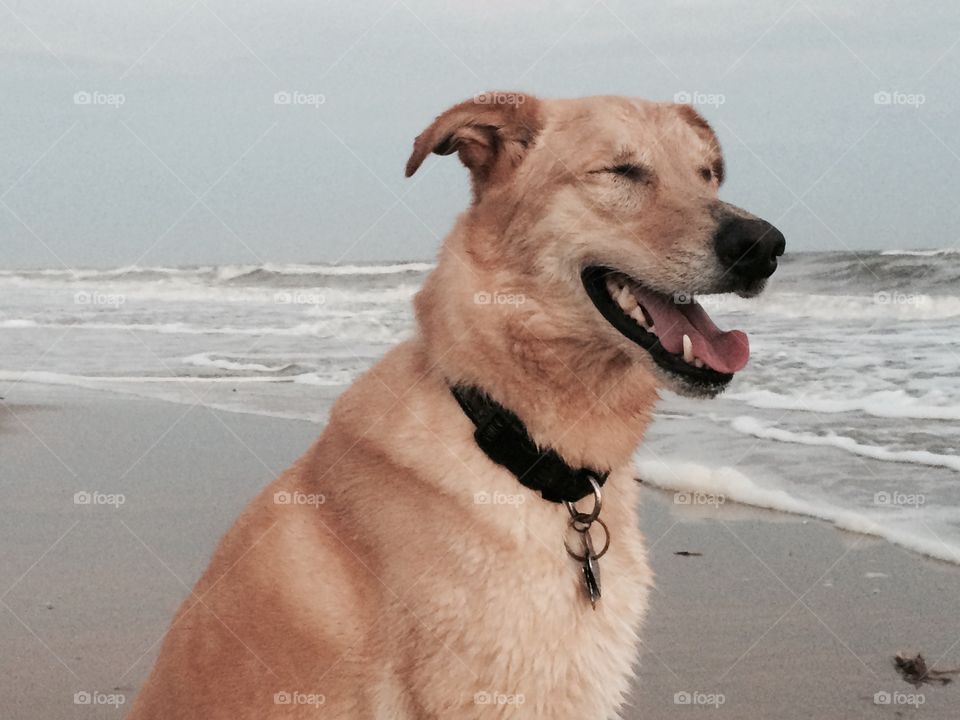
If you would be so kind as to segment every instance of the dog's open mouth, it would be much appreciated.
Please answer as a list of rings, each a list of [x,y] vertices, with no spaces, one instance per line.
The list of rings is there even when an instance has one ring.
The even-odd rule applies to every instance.
[[[716,388],[726,385],[737,371],[745,366],[749,358],[749,346],[746,334],[739,330],[725,331],[719,329],[692,296],[681,292],[671,296],[651,290],[626,274],[602,266],[589,266],[582,271],[582,280],[587,293],[603,317],[623,335],[646,350],[661,368],[694,384]]]

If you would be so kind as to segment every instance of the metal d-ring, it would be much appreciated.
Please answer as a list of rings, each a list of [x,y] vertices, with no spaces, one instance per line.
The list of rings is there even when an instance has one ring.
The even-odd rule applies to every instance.
[[[595,521],[604,531],[605,540],[603,545],[599,552],[592,554],[592,559],[597,560],[604,556],[609,549],[610,541],[610,535],[608,527],[603,520],[596,518]],[[564,538],[564,545],[567,552],[571,557],[581,563],[586,560],[586,555],[581,555],[571,550],[567,542],[566,538]],[[572,519],[570,526],[574,528],[576,532],[585,534],[589,538],[590,525],[583,530],[577,530],[574,526],[575,519]],[[592,538],[589,546],[592,547]]]
[[[594,501],[594,505],[590,513],[585,513],[578,511],[573,502],[563,501],[574,523],[583,526],[582,530],[573,525],[578,532],[582,532],[589,529],[589,527],[593,522],[598,520],[602,507],[602,498],[601,487],[592,474],[588,474],[587,478],[592,487]]]

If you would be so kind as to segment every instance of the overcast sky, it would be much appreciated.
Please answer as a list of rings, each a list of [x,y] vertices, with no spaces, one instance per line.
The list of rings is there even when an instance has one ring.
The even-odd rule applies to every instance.
[[[686,92],[718,131],[727,157],[728,180],[721,195],[780,225],[792,250],[948,247],[960,241],[960,97],[960,7],[954,2],[688,0],[549,2],[513,0],[372,0],[329,2],[286,0],[240,4],[223,0],[45,0],[0,0],[0,261],[6,267],[337,261],[430,258],[468,198],[467,176],[454,157],[431,157],[417,176],[407,181],[402,170],[414,137],[441,110],[484,89],[522,90],[548,96],[623,94],[667,100]]]

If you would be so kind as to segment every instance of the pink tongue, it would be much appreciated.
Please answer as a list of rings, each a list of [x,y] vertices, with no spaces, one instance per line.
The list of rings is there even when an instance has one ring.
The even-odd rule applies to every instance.
[[[749,347],[747,335],[739,330],[723,331],[718,328],[699,304],[692,300],[686,304],[676,304],[668,297],[638,289],[634,292],[636,299],[648,312],[654,321],[654,330],[660,340],[661,345],[669,352],[683,355],[683,334],[688,335],[692,341],[693,355],[701,360],[709,367],[719,372],[732,374],[739,371],[747,364],[749,357]]]

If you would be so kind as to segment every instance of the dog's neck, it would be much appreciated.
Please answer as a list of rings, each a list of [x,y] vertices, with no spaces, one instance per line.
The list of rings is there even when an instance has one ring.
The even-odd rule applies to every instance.
[[[572,468],[554,449],[538,446],[517,416],[478,388],[453,384],[450,388],[458,403],[476,427],[474,438],[477,445],[491,460],[507,469],[526,487],[539,493],[546,501],[574,503],[599,491],[608,477],[608,472],[585,467]]]
[[[613,470],[629,463],[642,438],[658,396],[656,384],[649,370],[614,349],[598,348],[577,338],[552,333],[550,321],[535,309],[508,309],[479,305],[472,301],[473,291],[466,293],[463,285],[466,281],[458,268],[445,266],[451,259],[441,257],[441,263],[427,280],[415,302],[421,332],[419,339],[434,370],[449,382],[477,386],[518,416],[538,444],[556,450],[569,465]]]

